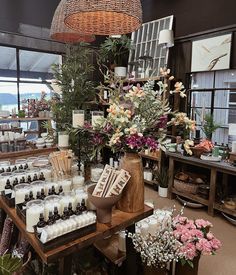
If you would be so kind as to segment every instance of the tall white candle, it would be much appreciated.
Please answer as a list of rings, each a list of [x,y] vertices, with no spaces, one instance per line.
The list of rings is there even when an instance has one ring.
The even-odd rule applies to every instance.
[[[82,176],[78,175],[79,176],[74,176],[72,181],[73,183],[73,188],[76,189],[80,187],[83,187],[85,180],[86,179]]]
[[[63,148],[69,147],[69,135],[65,132],[59,132],[58,135],[58,147]]]
[[[76,128],[80,126],[81,127],[85,126],[84,125],[84,110],[73,110],[72,119],[72,124],[74,128]]]
[[[26,213],[26,228],[27,232],[33,233],[34,231],[33,225],[34,226],[38,223],[41,212],[42,214],[44,213],[44,209],[43,205],[33,204],[27,208]]]
[[[93,111],[92,114],[92,126],[95,127],[96,125],[104,115],[105,114],[101,111]]]
[[[31,188],[30,184],[19,184],[15,186],[15,204],[19,204],[24,202],[25,198],[25,195],[30,193]]]

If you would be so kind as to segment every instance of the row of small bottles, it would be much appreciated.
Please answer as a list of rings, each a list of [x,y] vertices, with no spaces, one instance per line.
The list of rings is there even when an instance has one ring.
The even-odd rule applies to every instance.
[[[42,232],[42,229],[48,225],[52,225],[56,223],[59,220],[66,220],[70,218],[71,216],[76,215],[81,215],[85,210],[86,212],[87,208],[85,204],[85,200],[83,198],[80,205],[80,203],[77,204],[76,209],[74,212],[72,208],[72,203],[69,203],[68,207],[64,207],[64,210],[62,215],[59,214],[58,209],[55,205],[54,210],[55,211],[49,211],[49,214],[48,219],[46,222],[43,213],[40,214],[39,221],[37,224],[37,232],[40,233]]]
[[[158,170],[158,164],[154,161],[150,160],[146,161],[148,160],[144,161],[144,180],[151,181],[153,180],[153,171]]]
[[[6,180],[5,190],[5,194],[7,194],[11,193],[10,190],[13,190],[16,185],[26,183],[30,183],[38,180],[45,181],[45,178],[43,172],[41,172],[39,178],[35,173],[32,180],[30,175],[29,175],[26,180],[24,176],[23,176],[20,180],[19,182],[18,178],[15,178],[12,184],[11,183],[9,179]]]
[[[44,200],[46,197],[45,193],[43,188],[42,187],[41,192],[39,190],[37,193],[36,198],[34,198],[33,193],[33,191],[30,191],[29,194],[25,194],[25,199],[23,204],[23,208],[25,208],[27,203],[30,201],[37,199]],[[53,187],[48,190],[48,196],[55,195],[61,195],[59,194],[63,192],[63,190],[62,186],[59,187],[59,191],[57,193],[54,186],[51,186]]]
[[[12,167],[8,166],[10,167],[4,168],[5,167],[0,168],[0,174],[6,172],[14,172],[18,170],[21,171],[19,170],[23,171],[29,168],[27,163],[23,165],[21,165],[23,164],[19,165],[18,169],[16,165]]]

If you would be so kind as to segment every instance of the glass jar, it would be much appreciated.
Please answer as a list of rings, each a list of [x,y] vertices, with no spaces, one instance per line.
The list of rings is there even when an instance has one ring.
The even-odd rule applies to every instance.
[[[14,187],[15,195],[15,204],[19,204],[24,202],[25,200],[25,195],[30,193],[31,189],[31,186],[32,185],[24,183],[26,184],[19,184]]]
[[[68,148],[69,146],[69,137],[68,133],[64,131],[65,132],[59,132],[58,135],[58,147],[61,148]]]
[[[48,196],[49,189],[53,189],[51,188],[54,186],[56,192],[58,193],[59,191],[59,184],[56,182],[45,182],[45,186],[44,184],[45,188],[45,195]]]
[[[59,214],[63,214],[61,212],[61,205],[60,203],[61,197],[57,195],[52,195],[47,197],[46,196],[44,203],[44,213],[45,221],[47,221],[49,216],[49,214],[50,210],[53,214],[54,212],[54,207],[57,207],[58,211]]]
[[[28,202],[26,206],[26,231],[32,233],[34,232],[34,226],[37,225],[37,224],[39,220],[40,214],[44,214],[44,202],[41,200],[35,200]]]
[[[82,188],[79,188],[75,190],[76,204],[77,206],[77,204],[82,202],[83,198],[85,200],[85,204],[87,208],[88,206],[88,195],[86,191]]]
[[[66,178],[62,179],[57,182],[60,189],[60,186],[62,186],[64,192],[68,192],[71,191],[72,187],[72,179],[70,178]]]
[[[95,127],[96,125],[100,120],[100,119],[104,117],[104,112],[102,111],[94,111],[90,112],[92,113],[92,127]]]
[[[52,168],[51,166],[47,166],[39,170],[39,173],[43,173],[44,177],[46,181],[50,181],[52,177]]]
[[[68,207],[70,202],[72,205],[72,209],[75,210],[76,208],[76,201],[75,192],[73,191],[69,191],[67,192],[62,192],[60,195],[61,199],[60,201],[61,207],[61,211],[63,212],[65,207],[69,208]]]
[[[91,181],[94,182],[98,182],[98,181],[100,178],[104,169],[104,166],[101,164],[95,164],[91,166]]]
[[[83,187],[85,182],[85,178],[84,177],[80,175],[77,175],[72,178],[73,185],[73,189],[77,189]]]
[[[45,182],[43,181],[35,181],[31,183],[31,186],[34,198],[36,198],[37,194],[37,192],[40,192],[41,194],[41,190],[42,188],[45,192]]]
[[[18,170],[20,166],[24,166],[27,162],[27,160],[25,159],[18,159],[15,161],[15,165],[17,166]]]
[[[73,110],[72,115],[72,124],[74,128],[81,127],[85,126],[84,125],[84,121],[85,117],[84,110]]]
[[[27,181],[27,172],[26,174],[25,170],[18,170],[14,171],[12,175],[14,181],[16,178],[18,181],[18,183],[26,183]]]

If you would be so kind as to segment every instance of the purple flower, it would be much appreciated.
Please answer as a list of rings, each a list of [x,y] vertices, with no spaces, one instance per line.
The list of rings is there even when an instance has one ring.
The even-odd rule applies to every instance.
[[[168,120],[168,119],[166,115],[162,115],[164,116],[161,116],[158,123],[157,122],[157,127],[160,128],[166,128]]]
[[[87,129],[92,129],[92,126],[90,122],[85,121],[84,124],[84,128]]]
[[[148,148],[152,150],[156,150],[158,148],[158,144],[156,140],[154,138],[150,137],[146,137],[145,140],[145,144]]]
[[[131,135],[127,137],[125,141],[128,147],[133,150],[138,150],[142,149],[143,145],[144,147],[145,141],[144,137],[137,134],[133,134],[135,135]]]
[[[92,136],[92,143],[95,145],[100,145],[104,143],[104,140],[103,136],[99,133],[94,133]]]

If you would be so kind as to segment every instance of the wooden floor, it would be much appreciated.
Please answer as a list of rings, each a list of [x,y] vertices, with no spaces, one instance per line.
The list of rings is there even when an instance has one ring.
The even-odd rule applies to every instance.
[[[214,226],[212,231],[218,239],[220,239],[223,244],[222,248],[218,251],[217,255],[213,256],[202,256],[200,261],[199,270],[199,275],[231,275],[236,274],[236,227],[227,222],[224,218],[220,213],[215,215],[215,217],[212,217],[207,214],[206,208],[200,209],[185,208],[184,214],[189,218],[201,218],[209,220]],[[182,206],[178,201],[174,200],[170,200],[166,198],[160,198],[157,192],[151,187],[146,186],[145,191],[145,200],[153,200],[155,208],[172,207],[175,205],[178,211]]]

